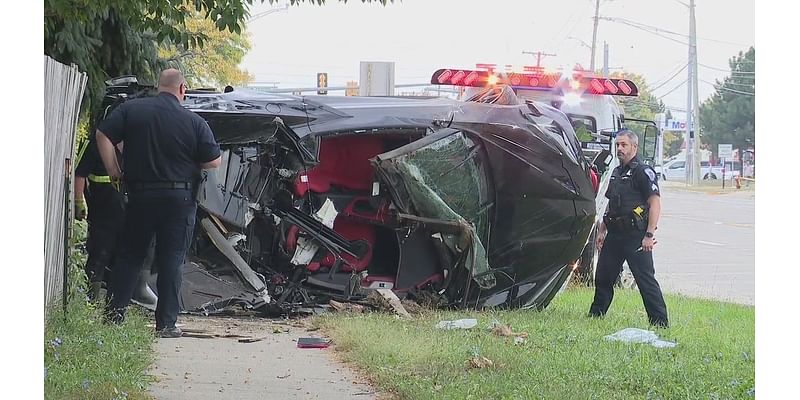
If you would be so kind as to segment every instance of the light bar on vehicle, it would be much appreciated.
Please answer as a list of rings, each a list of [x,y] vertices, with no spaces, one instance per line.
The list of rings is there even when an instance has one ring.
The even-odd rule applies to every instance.
[[[476,87],[484,87],[496,84],[505,84],[517,88],[526,88],[540,90],[551,90],[560,86],[562,79],[562,73],[550,73],[539,71],[532,73],[519,73],[513,72],[501,73],[490,70],[486,71],[463,69],[439,69],[432,75],[431,84]],[[583,90],[583,93],[602,95],[632,96],[638,96],[638,88],[633,81],[625,79],[590,77],[578,77],[566,85],[573,90]]]

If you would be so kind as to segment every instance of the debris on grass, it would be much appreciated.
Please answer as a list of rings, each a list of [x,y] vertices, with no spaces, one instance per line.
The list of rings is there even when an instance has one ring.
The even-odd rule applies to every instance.
[[[459,319],[461,320],[445,321],[440,321],[436,326],[437,329],[443,329],[447,330],[458,329],[470,329],[478,325],[477,319]]]
[[[604,337],[605,340],[614,341],[620,341],[628,343],[644,343],[649,344],[657,348],[668,348],[677,347],[676,343],[659,339],[657,334],[655,332],[636,328],[626,328],[615,333]]]
[[[331,300],[330,299],[329,304],[334,311],[339,312],[362,313],[365,311],[365,307],[359,304],[338,302],[339,301]]]
[[[483,356],[475,356],[467,360],[467,369],[480,369],[493,367],[495,365],[493,361]]]

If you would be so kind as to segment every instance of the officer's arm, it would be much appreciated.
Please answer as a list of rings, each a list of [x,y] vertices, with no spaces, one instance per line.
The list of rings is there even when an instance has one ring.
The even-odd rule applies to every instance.
[[[209,169],[218,168],[221,164],[221,156],[209,162],[203,163],[202,162],[201,167],[203,169]]]
[[[656,194],[651,194],[647,201],[649,210],[647,232],[655,232],[660,214],[661,204],[660,200],[660,196]]]
[[[101,131],[97,130],[96,134],[98,149],[104,165],[109,175],[110,176],[118,179],[122,177],[122,173],[118,162],[114,145],[108,137]]]
[[[77,201],[84,198],[84,194],[86,183],[86,178],[81,176],[76,175],[74,185],[74,197]]]

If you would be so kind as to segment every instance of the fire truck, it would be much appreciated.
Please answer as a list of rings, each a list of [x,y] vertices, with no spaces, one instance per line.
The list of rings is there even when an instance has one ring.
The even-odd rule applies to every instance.
[[[590,162],[596,182],[596,219],[593,231],[589,237],[575,272],[583,280],[589,283],[593,282],[599,251],[596,247],[596,232],[608,205],[608,200],[605,196],[613,169],[620,164],[614,148],[616,133],[624,128],[636,132],[639,137],[639,158],[650,165],[654,166],[657,144],[661,136],[655,121],[639,120],[625,117],[623,110],[614,98],[618,96],[638,97],[638,88],[632,80],[600,77],[578,68],[571,71],[549,71],[543,68],[527,66],[520,72],[498,71],[495,64],[477,64],[475,69],[446,68],[435,71],[430,84],[462,87],[462,97],[469,98],[488,86],[497,85],[509,85],[519,98],[548,104],[562,111],[570,120],[581,144],[583,154]],[[627,268],[620,278],[620,286],[629,287],[635,284]]]

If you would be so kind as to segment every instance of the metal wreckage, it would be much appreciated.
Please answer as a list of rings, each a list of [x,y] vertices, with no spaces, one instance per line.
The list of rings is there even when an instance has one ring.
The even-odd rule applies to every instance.
[[[308,311],[332,301],[362,301],[372,289],[392,289],[400,298],[425,298],[442,307],[478,308],[495,307],[545,308],[566,283],[587,242],[596,214],[593,174],[566,115],[547,104],[520,100],[508,86],[487,89],[465,101],[437,98],[290,96],[239,90],[227,93],[192,91],[183,105],[206,119],[223,151],[221,168],[202,172],[197,188],[198,212],[194,236],[183,272],[181,299],[184,312],[212,314],[236,305],[270,314]],[[112,82],[105,100],[113,104],[148,92],[131,77]]]

